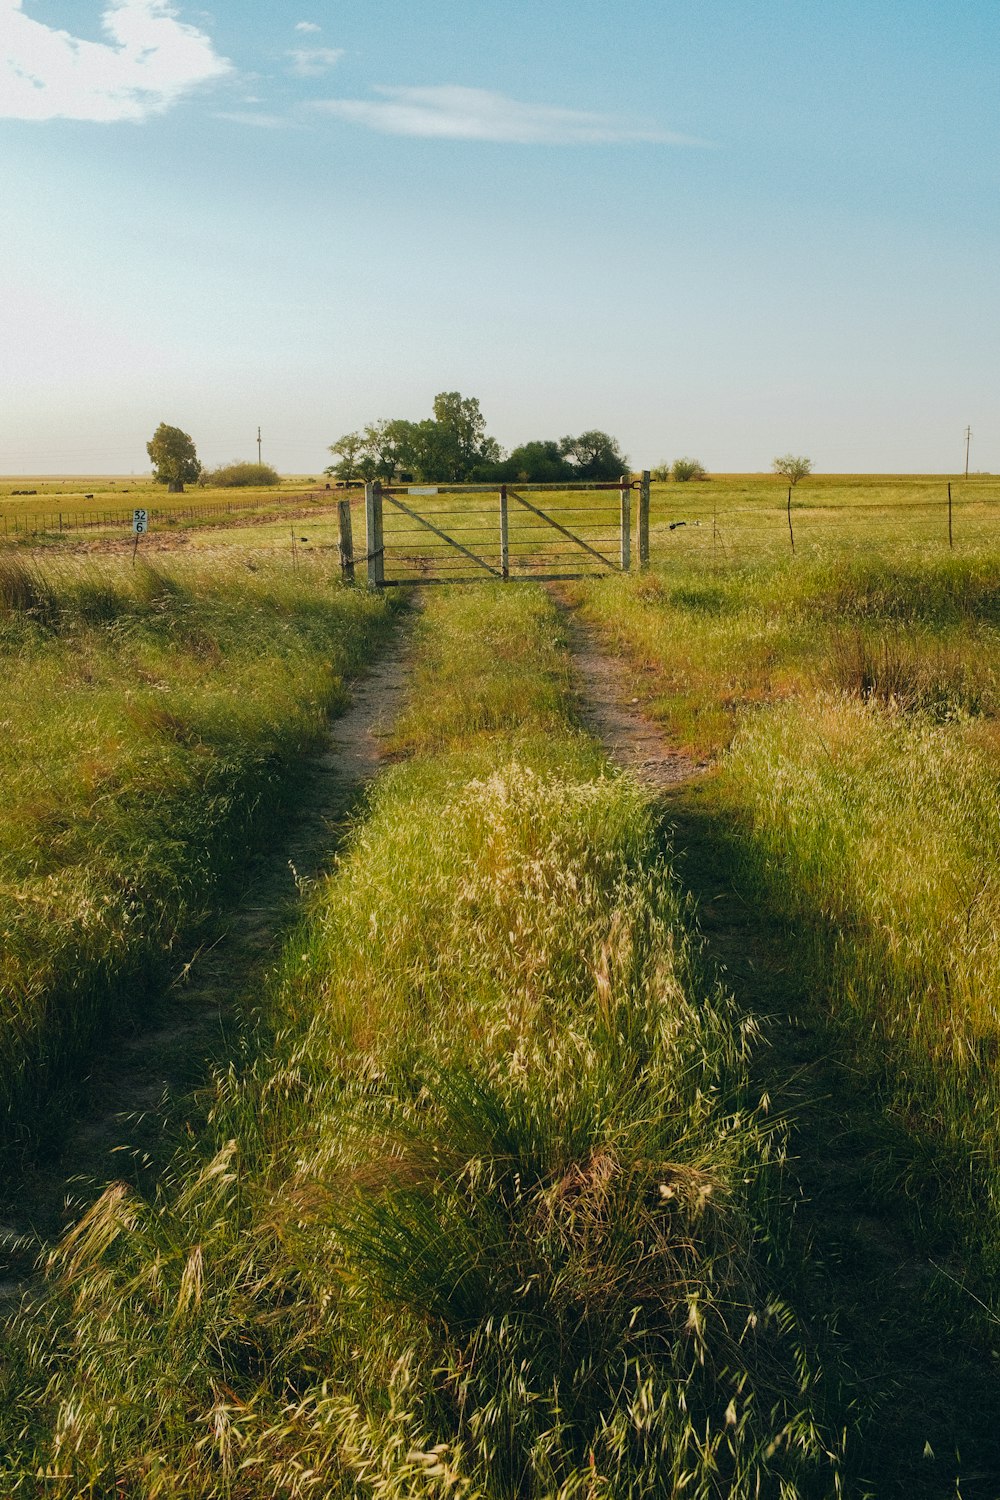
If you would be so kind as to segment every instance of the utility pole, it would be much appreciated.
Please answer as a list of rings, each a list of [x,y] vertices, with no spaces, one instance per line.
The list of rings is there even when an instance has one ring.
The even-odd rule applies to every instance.
[[[972,434],[971,426],[967,426],[965,430],[965,441],[966,445],[965,458],[965,478],[968,479],[969,469],[969,456],[970,442]]]
[[[262,461],[261,458],[261,429],[258,424],[257,440],[258,452],[258,464],[260,465]]]

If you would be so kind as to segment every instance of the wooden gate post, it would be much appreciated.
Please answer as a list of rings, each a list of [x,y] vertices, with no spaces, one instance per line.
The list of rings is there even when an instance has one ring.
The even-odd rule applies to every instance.
[[[382,587],[384,583],[384,565],[382,495],[382,488],[379,480],[365,484],[366,521],[367,582],[370,587]]]
[[[352,584],[355,580],[351,504],[349,499],[338,500],[339,545],[340,563],[344,581]]]
[[[621,546],[621,570],[629,573],[631,566],[631,482],[629,477],[625,476],[620,481]]]
[[[509,581],[509,526],[507,485],[503,484],[500,488],[499,496],[500,508],[500,534],[501,556],[501,570],[503,581]]]
[[[638,557],[640,571],[649,568],[649,532],[650,510],[650,489],[651,473],[647,470],[642,471],[639,496],[638,533]]]

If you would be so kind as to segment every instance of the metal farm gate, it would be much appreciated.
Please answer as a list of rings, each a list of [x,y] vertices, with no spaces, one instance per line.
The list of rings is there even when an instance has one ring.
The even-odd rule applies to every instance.
[[[650,477],[647,470],[641,478],[609,483],[482,485],[383,485],[377,482],[365,486],[366,545],[363,556],[354,555],[350,501],[340,501],[340,550],[345,577],[354,578],[356,562],[366,564],[368,583],[381,588],[418,583],[468,582],[493,578],[503,581],[568,579],[631,570],[633,559],[633,531],[639,568],[648,566]]]

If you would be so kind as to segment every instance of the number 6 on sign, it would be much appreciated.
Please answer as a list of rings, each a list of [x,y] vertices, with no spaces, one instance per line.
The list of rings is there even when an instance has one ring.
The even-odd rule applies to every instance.
[[[148,532],[148,512],[145,508],[133,510],[132,528],[134,535],[133,558],[133,565],[135,564],[140,536]]]

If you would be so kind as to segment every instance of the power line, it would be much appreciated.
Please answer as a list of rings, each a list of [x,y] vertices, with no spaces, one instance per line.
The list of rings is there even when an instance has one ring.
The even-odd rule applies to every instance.
[[[965,430],[966,449],[965,454],[965,478],[968,479],[969,469],[969,454],[972,431],[971,426],[967,426]]]

